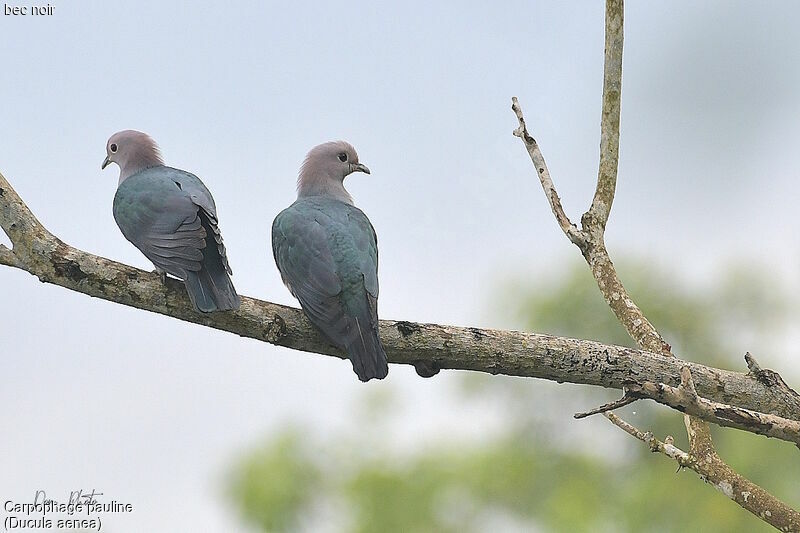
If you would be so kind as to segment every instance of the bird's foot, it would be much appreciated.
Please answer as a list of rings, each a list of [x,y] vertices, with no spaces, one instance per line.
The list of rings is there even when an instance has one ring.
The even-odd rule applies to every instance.
[[[167,275],[166,271],[156,268],[154,272],[158,274],[162,285],[166,285]]]

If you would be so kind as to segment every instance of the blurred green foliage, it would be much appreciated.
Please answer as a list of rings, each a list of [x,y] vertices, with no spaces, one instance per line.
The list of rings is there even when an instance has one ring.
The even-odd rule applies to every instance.
[[[521,531],[751,532],[772,530],[699,479],[692,471],[677,471],[675,463],[650,451],[609,424],[595,425],[565,417],[565,410],[582,410],[611,399],[617,392],[525,379],[468,374],[461,378],[458,401],[495,405],[503,421],[500,429],[467,442],[444,439],[403,453],[392,448],[385,426],[365,425],[349,434],[322,435],[292,427],[253,449],[232,469],[229,494],[246,522],[262,531],[444,532]],[[798,305],[752,269],[732,269],[709,286],[691,287],[649,265],[632,263],[620,271],[632,296],[680,355],[715,366],[743,369],[742,352],[748,347],[774,345]],[[601,297],[585,265],[576,262],[559,275],[531,286],[513,282],[501,304],[516,326],[531,330],[626,345],[633,345]],[[741,432],[717,429],[714,434],[719,453],[735,468],[792,505],[800,506],[800,463],[795,446]],[[678,445],[686,444],[681,414],[642,401],[621,411],[639,427],[661,436],[674,435]],[[390,420],[397,406],[379,395],[366,403],[379,406],[381,420]],[[354,456],[351,451],[367,449],[371,452]]]
[[[258,524],[266,531],[294,531],[303,524],[304,509],[313,504],[320,481],[320,473],[304,441],[304,437],[299,432],[288,429],[270,442],[267,453],[258,453],[247,456],[235,470],[235,474],[231,481],[232,496],[238,503],[243,513],[252,521]]]

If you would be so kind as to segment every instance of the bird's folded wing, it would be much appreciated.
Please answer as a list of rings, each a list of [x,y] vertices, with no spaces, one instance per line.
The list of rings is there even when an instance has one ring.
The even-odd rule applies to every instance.
[[[206,231],[201,222],[198,206],[194,204],[187,193],[173,183],[173,187],[162,186],[154,189],[143,184],[137,188],[132,184],[118,192],[114,207],[114,216],[123,234],[159,268],[182,279],[186,279],[186,271],[200,271],[205,246]]]
[[[378,275],[378,258],[377,237],[374,228],[365,214],[359,209],[351,206],[347,214],[348,231],[352,235],[354,244],[358,252],[358,265],[364,279],[365,287],[372,297],[377,299],[379,294]]]
[[[343,288],[336,273],[336,265],[326,232],[317,219],[301,216],[289,208],[276,217],[273,226],[273,250],[277,266],[284,282],[292,293],[299,301],[310,317],[318,326],[331,325],[341,319],[344,313],[341,303],[337,297]]]
[[[229,263],[226,250],[221,233],[219,228],[218,217],[215,204],[212,196],[201,180],[192,174],[183,172],[184,176],[181,181],[183,188],[189,195],[193,203],[201,209],[202,215],[206,222],[218,251],[219,255],[224,267],[229,274],[233,274]]]

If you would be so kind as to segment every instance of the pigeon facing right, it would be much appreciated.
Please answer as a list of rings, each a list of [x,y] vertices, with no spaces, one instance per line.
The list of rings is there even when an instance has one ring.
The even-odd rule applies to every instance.
[[[359,380],[382,379],[388,375],[387,357],[379,337],[377,308],[378,290],[378,255],[376,234],[366,215],[356,207],[343,185],[344,178],[354,172],[370,173],[369,169],[359,162],[355,149],[343,140],[318,145],[309,152],[301,168],[298,179],[298,199],[281,213],[273,221],[272,240],[274,257],[284,283],[298,300],[309,319],[331,343],[347,353]]]

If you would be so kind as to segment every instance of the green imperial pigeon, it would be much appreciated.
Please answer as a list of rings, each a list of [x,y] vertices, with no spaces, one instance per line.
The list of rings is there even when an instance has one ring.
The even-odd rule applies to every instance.
[[[219,227],[215,203],[209,191],[199,178],[185,171],[165,166],[157,146],[147,134],[132,130],[125,130],[114,134],[107,142],[107,155],[101,168],[115,162],[120,168],[119,182],[113,205],[113,215],[124,236],[151,261],[162,276],[168,273],[184,281],[189,297],[197,310],[203,312],[232,310],[239,308],[240,300],[230,278],[231,271]]]
[[[347,353],[360,380],[365,382],[373,378],[382,379],[388,375],[387,357],[379,337],[377,308],[378,290],[378,251],[375,231],[366,215],[356,207],[343,185],[344,178],[355,171],[370,173],[369,169],[359,162],[355,149],[344,140],[318,145],[309,152],[300,170],[297,185],[298,199],[279,214],[273,222],[272,239],[274,257],[284,283],[295,297],[310,320],[331,343]]]

